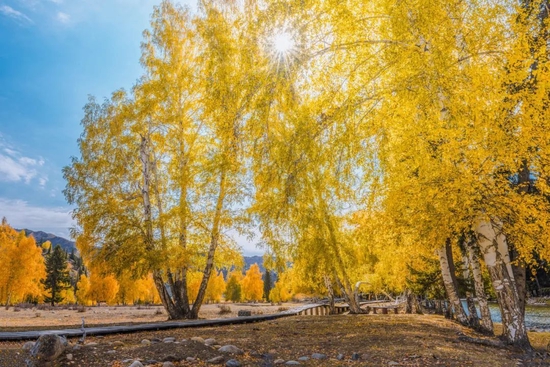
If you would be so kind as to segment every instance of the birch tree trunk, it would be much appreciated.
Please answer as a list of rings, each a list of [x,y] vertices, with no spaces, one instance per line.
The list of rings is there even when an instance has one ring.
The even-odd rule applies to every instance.
[[[462,269],[463,277],[465,281],[466,289],[466,299],[468,310],[468,318],[470,326],[476,329],[480,329],[480,322],[475,305],[473,297],[472,288],[472,278],[470,272],[470,268],[469,259],[467,255],[467,250],[463,248],[462,265]]]
[[[444,284],[448,297],[458,321],[462,324],[468,326],[468,318],[463,308],[458,294],[455,276],[452,270],[455,266],[452,262],[452,257],[449,257],[450,244],[447,240],[446,246],[437,250],[438,257],[439,257],[442,275]]]
[[[479,258],[473,242],[469,241],[466,245],[466,249],[471,270],[474,281],[475,292],[480,309],[481,318],[480,327],[481,331],[490,335],[494,334],[493,324],[488,304],[483,282]]]
[[[154,249],[152,213],[152,207],[150,197],[152,171],[151,166],[151,161],[148,136],[141,136],[140,151],[140,159],[142,166],[143,185],[141,190],[142,192],[142,197],[144,214],[143,215],[145,227],[145,236],[144,240],[146,249],[148,251],[153,251]],[[153,279],[163,305],[168,314],[170,319],[175,319],[182,318],[167,290],[160,270],[155,270],[153,273]]]
[[[327,289],[328,294],[330,303],[330,314],[335,314],[335,298],[334,291],[331,280],[330,280],[329,276],[325,274],[323,277],[324,282]]]
[[[209,281],[214,264],[214,256],[218,245],[220,233],[221,218],[226,192],[226,173],[223,167],[220,177],[219,190],[211,232],[211,239],[206,265],[204,269],[202,279],[197,296],[189,313],[189,318],[194,319],[198,318],[198,314],[206,293],[206,289]]]
[[[491,222],[484,220],[480,220],[475,227],[480,249],[482,253],[496,293],[502,317],[503,331],[503,336],[508,343],[526,350],[530,350],[531,348],[526,329],[519,294],[513,276],[507,244],[505,235]]]

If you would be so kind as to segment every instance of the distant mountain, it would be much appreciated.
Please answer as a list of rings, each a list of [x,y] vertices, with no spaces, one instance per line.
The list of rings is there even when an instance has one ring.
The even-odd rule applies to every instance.
[[[244,260],[245,264],[244,267],[244,271],[248,270],[254,263],[258,264],[261,273],[265,273],[265,268],[263,264],[263,256],[244,256]]]
[[[22,229],[26,235],[32,235],[37,243],[37,244],[41,244],[49,240],[54,248],[57,244],[69,254],[74,250],[77,254],[78,252],[74,242],[61,237],[59,237],[53,234],[40,231],[35,231],[28,229]]]

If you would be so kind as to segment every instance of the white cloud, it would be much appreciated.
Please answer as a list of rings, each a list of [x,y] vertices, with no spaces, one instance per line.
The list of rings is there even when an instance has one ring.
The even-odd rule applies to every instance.
[[[46,177],[43,177],[39,178],[39,185],[43,188],[44,188],[48,180],[48,178]]]
[[[40,230],[67,238],[69,238],[69,228],[75,226],[75,222],[71,217],[71,212],[70,208],[64,207],[41,207],[29,205],[28,202],[21,200],[13,200],[0,198],[0,217],[6,217],[11,226],[18,229],[25,228],[35,230]]]
[[[70,22],[71,18],[69,14],[62,12],[58,12],[56,16],[56,19],[61,23],[66,24]]]
[[[19,151],[5,142],[2,135],[0,135],[0,181],[9,182],[21,182],[30,183],[32,179],[38,175],[38,168],[44,165],[45,161],[42,157],[33,158],[22,155]],[[44,180],[44,186],[48,179],[47,175],[42,175],[40,178]],[[43,186],[41,180],[39,185]]]
[[[30,23],[34,22],[27,16],[23,13],[14,9],[9,6],[5,5],[0,5],[0,13],[4,15],[17,20],[21,22],[21,21]]]

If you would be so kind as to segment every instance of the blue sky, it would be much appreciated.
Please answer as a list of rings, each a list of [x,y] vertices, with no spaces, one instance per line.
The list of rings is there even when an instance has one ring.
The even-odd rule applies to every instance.
[[[70,163],[70,156],[78,156],[77,140],[81,132],[82,109],[89,94],[102,98],[109,96],[112,91],[122,87],[129,89],[143,72],[139,64],[141,32],[148,27],[149,17],[157,1],[149,0],[0,0],[0,217],[5,216],[10,224],[18,229],[23,227],[54,233],[68,238],[68,230],[73,224],[68,206],[62,193],[65,183],[60,170]],[[253,246],[240,239],[246,253],[257,253]],[[180,1],[194,8],[195,0]]]

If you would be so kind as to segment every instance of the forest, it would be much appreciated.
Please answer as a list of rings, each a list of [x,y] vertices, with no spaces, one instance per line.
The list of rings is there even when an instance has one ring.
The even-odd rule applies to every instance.
[[[208,299],[221,270],[241,264],[242,254],[231,233],[247,236],[265,250],[265,266],[280,274],[272,295],[281,301],[300,291],[321,296],[342,296],[355,314],[363,312],[357,300],[358,292],[447,301],[456,321],[491,335],[494,331],[486,300],[497,300],[502,316],[503,340],[517,347],[530,349],[524,317],[529,280],[550,260],[550,148],[548,105],[550,98],[549,2],[545,0],[467,0],[454,2],[377,0],[370,1],[302,0],[201,0],[196,12],[166,0],[152,10],[150,28],[143,32],[141,63],[144,72],[130,90],[117,90],[101,102],[92,96],[84,107],[79,153],[63,171],[66,183],[65,195],[78,225],[71,232],[91,276],[118,279],[142,280],[154,287],[170,319],[196,319],[201,305]],[[476,299],[482,316],[466,311],[461,301],[464,296],[471,307]],[[245,292],[247,299],[269,298]],[[32,247],[23,236],[19,245]]]

